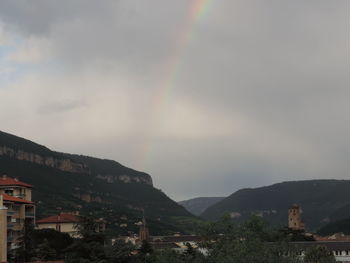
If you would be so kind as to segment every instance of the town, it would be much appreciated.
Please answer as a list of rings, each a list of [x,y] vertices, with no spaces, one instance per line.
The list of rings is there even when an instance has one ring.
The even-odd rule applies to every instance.
[[[38,230],[49,229],[62,233],[66,233],[73,238],[79,239],[81,237],[77,227],[80,223],[82,219],[78,211],[70,211],[60,212],[47,218],[36,219],[35,215],[36,205],[32,199],[33,186],[17,179],[4,175],[0,179],[0,231],[1,235],[0,246],[0,262],[22,262],[17,260],[9,259],[8,254],[15,258],[17,256],[12,252],[20,247],[26,227],[31,226]],[[347,263],[350,262],[350,237],[340,233],[336,233],[330,236],[319,236],[305,232],[305,225],[302,221],[302,213],[301,208],[297,205],[292,205],[288,210],[288,229],[293,232],[298,233],[304,233],[305,241],[290,241],[289,244],[293,247],[297,248],[297,254],[302,258],[306,250],[312,247],[323,247],[333,254],[337,262]],[[133,244],[136,250],[132,253],[136,253],[146,241],[153,250],[173,250],[180,254],[186,253],[189,248],[199,251],[201,254],[206,255],[208,251],[200,246],[203,239],[200,235],[182,235],[181,233],[170,236],[152,236],[147,226],[145,216],[139,224],[139,234],[132,233],[128,236],[119,236],[110,238],[110,242],[114,243],[119,242]],[[106,225],[103,218],[96,218],[94,230],[98,233],[104,232]]]

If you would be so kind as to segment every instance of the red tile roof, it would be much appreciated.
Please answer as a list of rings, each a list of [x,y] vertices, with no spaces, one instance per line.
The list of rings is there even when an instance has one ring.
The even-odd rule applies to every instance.
[[[34,203],[20,198],[19,198],[5,194],[0,194],[3,196],[3,200],[6,201],[21,203],[32,204]]]
[[[49,217],[39,220],[36,221],[37,224],[54,223],[76,223],[80,221],[80,219],[78,216],[70,214],[64,213],[59,214],[61,215],[57,215]]]
[[[34,187],[32,185],[22,182],[17,179],[12,178],[3,176],[4,177],[0,177],[0,186],[21,186],[30,188]]]

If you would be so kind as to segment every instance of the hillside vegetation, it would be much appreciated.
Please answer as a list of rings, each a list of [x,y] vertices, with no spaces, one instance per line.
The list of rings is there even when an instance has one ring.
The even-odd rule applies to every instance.
[[[288,208],[293,204],[297,204],[301,205],[303,212],[302,216],[308,230],[315,230],[331,221],[342,219],[349,217],[350,195],[349,196],[350,180],[309,180],[307,181],[287,182],[276,184],[270,186],[253,189],[243,189],[236,192],[230,196],[208,208],[202,215],[205,218],[211,220],[218,220],[224,213],[229,213],[234,220],[241,221],[247,219],[253,214],[257,214],[273,224],[280,225],[287,225]]]
[[[197,216],[199,216],[209,207],[224,199],[224,197],[197,197],[199,198],[195,198],[183,201],[178,202],[181,206],[185,207],[188,211]]]
[[[350,235],[350,218],[346,218],[348,219],[344,219],[337,221],[331,222],[321,228],[318,232],[318,234],[323,236],[332,235],[336,233],[342,233],[346,235]]]
[[[182,225],[181,222],[191,222],[197,220],[186,210],[168,197],[160,190],[153,187],[152,179],[148,174],[128,168],[114,161],[55,152],[46,147],[10,134],[0,132],[0,174],[6,174],[11,177],[17,177],[23,181],[34,185],[33,198],[37,206],[37,218],[56,214],[61,211],[74,211],[78,210],[83,214],[91,214],[97,217],[104,217],[108,223],[108,228],[111,234],[121,233],[125,234],[127,230],[139,231],[135,223],[139,222],[144,209],[152,234],[162,234],[180,231],[186,231],[186,225]]]

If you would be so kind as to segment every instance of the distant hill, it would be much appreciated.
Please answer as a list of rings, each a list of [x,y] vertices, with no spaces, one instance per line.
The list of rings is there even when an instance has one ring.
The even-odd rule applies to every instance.
[[[191,224],[192,220],[196,220],[189,212],[168,197],[160,190],[153,187],[152,179],[150,175],[126,167],[115,161],[56,152],[52,151],[46,147],[33,142],[4,132],[0,132],[0,175],[5,174],[11,177],[17,177],[23,181],[34,185],[33,198],[37,205],[37,218],[52,215],[62,211],[74,211],[78,210],[83,214],[91,214],[97,217],[104,217],[112,234],[120,233],[125,234],[127,230],[138,231],[136,224],[140,219],[144,209],[152,234],[161,234],[181,231]]]
[[[350,180],[310,180],[306,181],[286,182],[253,189],[243,189],[238,191],[221,201],[208,208],[202,215],[203,219],[216,220],[226,213],[230,213],[232,218],[239,221],[246,219],[253,214],[258,214],[271,223],[278,225],[287,225],[287,213],[289,206],[295,203],[301,205],[303,212],[302,216],[308,230],[315,230],[329,222],[346,218],[350,218],[350,197],[349,193],[350,185]]]
[[[321,228],[318,232],[318,234],[324,236],[331,235],[337,233],[343,233],[347,235],[350,235],[350,218],[346,218],[348,219],[344,219],[337,221],[336,221],[329,223]]]
[[[224,199],[226,197],[197,197],[199,198],[195,198],[178,202],[181,206],[185,207],[188,211],[197,216],[199,216],[209,207]]]

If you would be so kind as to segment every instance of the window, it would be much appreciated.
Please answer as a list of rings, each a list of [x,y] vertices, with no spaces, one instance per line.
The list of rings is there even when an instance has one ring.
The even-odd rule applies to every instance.
[[[13,190],[11,189],[5,189],[5,194],[12,196],[13,196]]]

